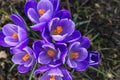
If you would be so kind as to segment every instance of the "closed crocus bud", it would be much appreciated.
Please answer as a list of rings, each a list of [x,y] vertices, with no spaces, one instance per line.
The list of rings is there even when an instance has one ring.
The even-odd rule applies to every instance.
[[[89,58],[88,56],[89,61],[89,65],[94,66],[98,65],[100,61],[100,55],[98,51],[92,51],[90,52],[89,53]]]

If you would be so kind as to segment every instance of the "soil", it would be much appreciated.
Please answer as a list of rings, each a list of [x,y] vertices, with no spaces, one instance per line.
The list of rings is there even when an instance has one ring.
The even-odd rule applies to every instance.
[[[101,61],[97,68],[95,67],[97,70],[89,68],[84,72],[78,72],[74,71],[73,74],[72,73],[74,79],[72,80],[120,80],[120,37],[120,0],[61,0],[61,8],[67,9],[70,11],[71,11],[72,16],[75,23],[78,24],[83,21],[89,21],[89,22],[84,24],[78,25],[76,25],[76,29],[80,30],[83,35],[87,33],[89,30],[94,29],[92,32],[87,35],[90,38],[94,37],[96,34],[100,34],[99,35],[96,39],[91,42],[91,48],[88,50],[97,50],[100,52],[101,56]],[[29,22],[28,18],[25,15],[23,11],[25,0],[0,0],[0,28],[7,23],[11,22],[11,21],[9,17],[12,13],[16,13],[19,12],[19,14],[27,21],[25,22]],[[15,67],[10,73],[9,70],[13,64],[11,60],[12,54],[10,54],[9,49],[10,48],[5,48],[0,46],[0,51],[5,51],[5,54],[7,54],[7,57],[0,58],[0,80],[28,80],[30,73],[25,74],[21,74],[17,72],[17,67]],[[31,79],[34,80],[38,80],[38,77],[40,76],[35,76]]]

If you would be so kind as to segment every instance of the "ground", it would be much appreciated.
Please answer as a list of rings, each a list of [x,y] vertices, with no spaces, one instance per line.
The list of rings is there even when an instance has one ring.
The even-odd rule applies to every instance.
[[[92,38],[91,47],[89,50],[98,50],[100,53],[101,57],[101,61],[98,67],[93,68],[91,67],[86,70],[87,71],[81,72],[71,71],[74,79],[72,80],[120,80],[120,36],[120,0],[61,0],[61,8],[63,9],[67,9],[71,12],[72,16],[73,19],[76,24],[76,29],[80,30],[83,35],[87,35],[91,40]],[[9,51],[9,48],[6,48],[0,47],[0,56],[0,80],[28,80],[29,75],[30,73],[25,74],[21,74],[17,72],[17,67],[15,67],[10,73],[9,70],[13,64],[11,61],[11,58],[12,56]],[[8,17],[13,13],[18,13],[27,21],[25,22],[29,22],[23,11],[25,0],[0,0],[0,29],[7,23],[11,22],[10,18]],[[34,76],[32,80],[37,80],[38,76]],[[2,53],[2,57],[1,55]]]

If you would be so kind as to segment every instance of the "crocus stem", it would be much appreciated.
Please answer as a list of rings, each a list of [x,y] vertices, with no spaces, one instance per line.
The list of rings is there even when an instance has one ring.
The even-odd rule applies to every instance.
[[[32,77],[34,72],[37,65],[37,63],[35,63],[33,68],[31,72],[28,80],[32,80]]]

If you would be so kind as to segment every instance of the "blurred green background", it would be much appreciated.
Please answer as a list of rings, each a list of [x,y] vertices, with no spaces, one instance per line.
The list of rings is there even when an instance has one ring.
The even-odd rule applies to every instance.
[[[81,31],[82,35],[84,35],[88,36],[91,40],[91,46],[89,50],[98,50],[100,53],[101,57],[101,61],[98,67],[90,67],[85,71],[83,72],[71,71],[73,76],[73,80],[120,80],[120,0],[60,0],[61,4],[61,9],[67,9],[71,12],[73,21],[76,23],[76,29]],[[0,31],[2,27],[2,26],[6,24],[7,23],[12,23],[10,19],[10,15],[13,13],[15,13],[19,14],[24,18],[27,23],[29,23],[28,25],[32,25],[31,24],[29,20],[25,15],[23,11],[25,0],[0,0]],[[13,64],[11,61],[11,55],[8,48],[4,48],[0,46],[0,80],[28,80],[29,74],[31,73],[23,74],[19,74],[17,71],[17,67],[16,67],[11,71],[13,72],[9,72],[9,70]],[[32,80],[37,80],[39,76],[34,76]]]

